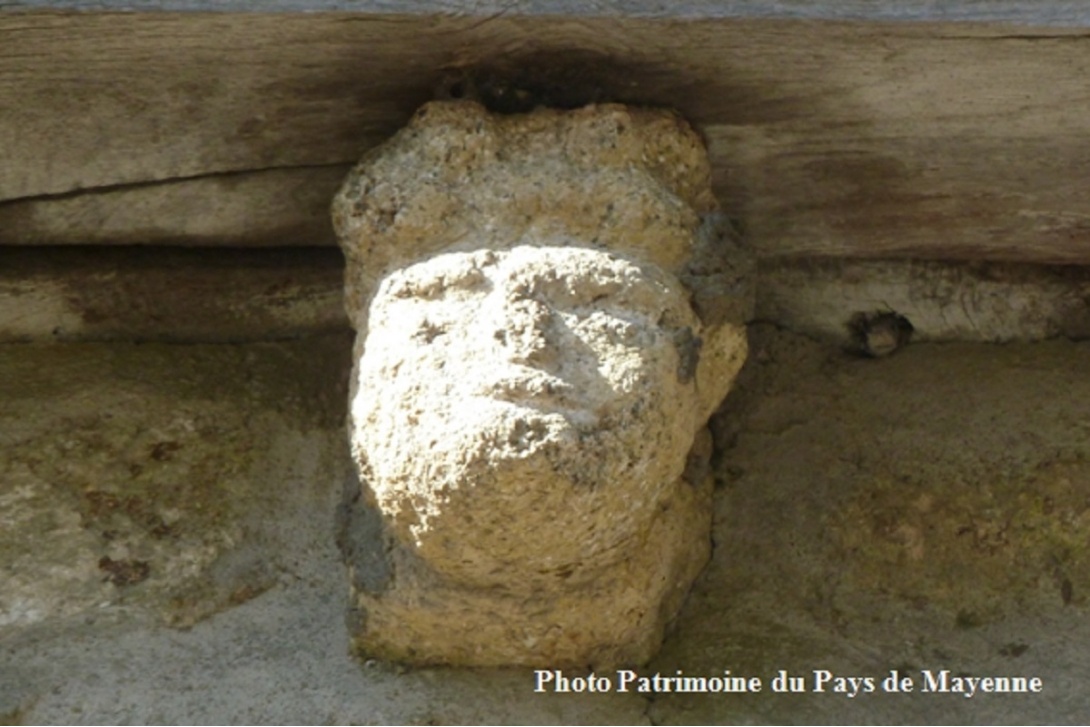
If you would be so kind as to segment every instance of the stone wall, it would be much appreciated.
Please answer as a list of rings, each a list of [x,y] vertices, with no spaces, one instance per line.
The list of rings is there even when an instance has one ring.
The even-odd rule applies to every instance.
[[[0,131],[0,417],[0,720],[13,722],[680,723],[830,721],[1082,721],[1086,712],[1090,429],[1084,423],[1090,318],[1085,185],[1085,12],[1066,3],[962,2],[926,9],[897,2],[634,2],[608,8],[557,2],[374,4],[300,1],[207,3],[0,2],[0,77],[7,79]],[[693,416],[650,449],[672,452],[669,478],[636,533],[672,534],[687,547],[628,541],[608,565],[632,577],[616,598],[605,569],[580,571],[608,597],[569,611],[591,631],[622,625],[650,591],[665,604],[629,651],[546,650],[543,662],[519,657],[417,658],[375,601],[392,572],[411,606],[436,595],[392,544],[415,523],[377,524],[345,426],[356,378],[371,289],[390,271],[350,249],[349,296],[328,204],[352,167],[436,96],[507,113],[612,101],[677,110],[709,154],[685,202],[714,225],[680,226],[700,239],[739,242],[756,258],[737,278],[756,291],[732,298],[729,272],[656,246],[638,213],[615,277],[631,268],[692,306],[665,341],[648,323],[632,335],[662,347],[672,406]],[[533,671],[405,668],[405,661],[569,667],[632,665],[642,674],[750,675],[768,681],[781,670],[872,676],[946,669],[957,675],[1038,675],[1046,696],[770,694],[535,693]],[[511,644],[490,592],[432,630],[444,644]],[[492,588],[504,529],[477,552],[428,546]],[[516,533],[556,553],[572,523],[552,501]],[[525,623],[550,613],[532,577],[516,584]],[[586,267],[547,257],[534,270],[558,289]],[[610,203],[568,180],[560,197],[595,213]],[[733,380],[744,322],[750,355],[723,407],[701,428]],[[496,198],[542,175],[533,169],[481,194]],[[629,498],[621,492],[599,518],[606,533]],[[512,343],[536,341],[534,324],[507,331]],[[466,220],[452,207],[434,227],[450,231]],[[551,574],[573,578],[583,561],[572,557]],[[476,267],[507,269],[508,248]],[[693,286],[693,276],[711,273],[723,286]],[[579,301],[588,312],[617,313],[600,301]],[[664,591],[648,574],[679,575]],[[433,613],[449,616],[456,599],[440,600]],[[666,177],[687,165],[667,153]],[[729,367],[700,368],[718,352]]]

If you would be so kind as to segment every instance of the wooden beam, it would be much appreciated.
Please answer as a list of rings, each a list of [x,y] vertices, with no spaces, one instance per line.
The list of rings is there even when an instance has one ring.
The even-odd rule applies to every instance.
[[[331,244],[319,197],[333,186],[335,173],[398,128],[423,101],[453,90],[472,68],[478,80],[526,87],[548,101],[610,100],[677,107],[709,140],[718,194],[763,258],[823,255],[1082,264],[1090,262],[1090,191],[1084,183],[1090,122],[1090,34],[1080,13],[1063,3],[954,3],[927,14],[908,3],[782,3],[770,18],[754,3],[693,3],[657,18],[644,3],[645,16],[546,15],[551,3],[522,3],[506,14],[293,12],[327,5],[285,1],[279,12],[168,12],[206,8],[202,3],[159,3],[164,12],[45,12],[41,3],[6,3],[0,17],[0,242],[8,245],[103,243],[192,244]],[[825,17],[865,17],[869,22],[800,19],[825,7]],[[196,221],[190,210],[235,210]],[[136,6],[102,1],[92,7],[119,10]],[[265,182],[278,174],[285,187],[273,193]],[[93,5],[70,2],[56,7],[86,9]],[[455,11],[465,3],[437,3]],[[977,20],[1033,23],[1016,26]]]
[[[330,203],[350,166],[338,165],[220,174],[152,183],[97,188],[84,192],[13,201],[0,205],[0,245],[108,245],[133,244],[231,246],[327,246],[336,244],[329,213]]]
[[[940,3],[922,3],[917,0],[674,0],[666,4],[658,0],[624,0],[620,2],[572,0],[370,0],[364,3],[352,0],[0,0],[0,10],[75,10],[79,11],[271,13],[328,12],[349,12],[362,15],[371,14],[406,13],[426,15],[455,14],[484,17],[496,15],[534,15],[614,17],[638,16],[665,19],[675,18],[688,19],[758,18],[832,20],[946,22],[995,22],[1073,27],[1090,25],[1090,9],[1083,4],[1053,0],[956,0]]]

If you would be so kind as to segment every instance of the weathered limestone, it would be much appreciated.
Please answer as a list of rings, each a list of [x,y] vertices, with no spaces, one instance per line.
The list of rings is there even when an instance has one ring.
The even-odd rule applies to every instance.
[[[0,640],[32,625],[55,623],[80,615],[150,617],[183,627],[265,591],[294,570],[300,552],[324,543],[322,529],[299,526],[300,512],[324,518],[346,473],[346,448],[338,433],[344,394],[337,384],[347,372],[349,342],[342,334],[292,342],[227,346],[142,344],[12,344],[0,346],[0,604]]]
[[[334,223],[347,258],[347,312],[358,332],[350,411],[351,443],[362,486],[351,494],[341,541],[349,561],[356,612],[354,642],[363,653],[418,663],[573,665],[639,663],[651,657],[709,551],[709,485],[706,480],[707,436],[696,437],[728,390],[747,350],[743,324],[752,304],[744,259],[719,222],[702,143],[691,129],[674,114],[606,105],[567,112],[544,110],[517,116],[492,116],[472,102],[426,105],[394,139],[370,153],[350,175],[333,205]]]
[[[0,342],[121,341],[199,343],[282,340],[346,331],[343,302],[343,259],[336,250],[294,249],[265,250],[128,247],[88,247],[0,248]]]

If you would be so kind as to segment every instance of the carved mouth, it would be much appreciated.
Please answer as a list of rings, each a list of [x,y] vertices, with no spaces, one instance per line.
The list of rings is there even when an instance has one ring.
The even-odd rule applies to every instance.
[[[587,432],[596,430],[601,424],[601,415],[588,400],[586,393],[582,388],[556,376],[534,369],[527,368],[515,375],[502,375],[476,387],[475,394],[484,399],[527,410],[537,416],[551,416],[560,415],[574,431]]]
[[[542,403],[551,402],[569,405],[575,402],[576,389],[570,384],[558,378],[537,371],[523,375],[506,377],[491,382],[481,387],[478,393],[483,396],[513,403]]]

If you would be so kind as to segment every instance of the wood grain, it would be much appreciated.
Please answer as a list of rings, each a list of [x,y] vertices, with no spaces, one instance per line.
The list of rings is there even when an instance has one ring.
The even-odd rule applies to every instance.
[[[999,22],[1070,27],[1090,25],[1090,9],[1083,4],[1053,0],[953,0],[941,3],[922,3],[917,0],[672,0],[668,4],[658,0],[461,0],[369,0],[365,3],[349,0],[0,0],[0,9],[21,9],[202,12],[244,13],[350,12],[360,14],[391,13],[492,15],[497,14],[616,17],[634,15],[666,19],[767,18],[846,19],[872,21],[975,22]]]
[[[242,246],[323,246],[336,244],[329,213],[330,202],[350,166],[339,165],[234,173],[152,183],[99,188],[83,192],[13,201],[0,205],[0,245],[108,245],[131,244]]]
[[[330,243],[312,174],[346,165],[402,125],[410,113],[469,68],[488,68],[487,76],[574,100],[613,100],[676,107],[707,135],[719,196],[762,257],[835,256],[1005,260],[1073,264],[1090,263],[1090,188],[1084,183],[1090,155],[1090,35],[1081,27],[1019,26],[964,22],[822,21],[742,16],[689,18],[341,13],[77,13],[24,11],[0,13],[0,201],[1,242],[11,245],[96,243],[302,245]],[[240,182],[249,174],[280,174],[285,189],[275,192],[257,178],[226,191],[220,175],[235,175]],[[222,205],[235,210],[194,227],[191,213],[203,194],[209,210]],[[267,208],[275,198],[276,224],[264,224],[237,210]],[[165,196],[138,187],[172,182],[183,185]],[[169,200],[184,199],[183,214],[171,216]]]

